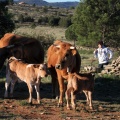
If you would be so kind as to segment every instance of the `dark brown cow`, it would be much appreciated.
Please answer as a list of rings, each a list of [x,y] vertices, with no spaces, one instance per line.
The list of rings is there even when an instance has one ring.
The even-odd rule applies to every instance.
[[[56,93],[57,81],[59,84],[60,96],[58,104],[58,106],[63,105],[64,88],[64,76],[68,75],[68,73],[79,72],[81,64],[81,59],[79,54],[75,47],[73,46],[69,43],[58,40],[56,41],[55,41],[53,45],[51,45],[48,49],[47,55],[47,59],[48,67],[50,71],[52,79],[53,90],[53,94],[54,98],[56,94],[55,91]]]
[[[75,109],[76,105],[75,100],[76,102],[76,94],[79,92],[84,92],[86,96],[87,102],[88,106],[89,104],[90,109],[93,109],[92,100],[92,94],[94,87],[94,75],[93,75],[90,73],[79,74],[73,73],[71,75],[70,73],[67,77],[69,78],[67,78],[68,82],[67,86],[66,95],[67,105],[67,109],[70,109],[69,98],[70,100],[70,94],[71,96],[71,104],[73,109]]]
[[[31,38],[29,38],[13,34],[14,33],[6,33],[0,41],[0,70],[6,58],[8,58],[12,56],[17,57],[15,58],[21,59],[28,63],[37,63],[35,64],[43,63],[44,61],[44,50],[41,44],[38,40]]]

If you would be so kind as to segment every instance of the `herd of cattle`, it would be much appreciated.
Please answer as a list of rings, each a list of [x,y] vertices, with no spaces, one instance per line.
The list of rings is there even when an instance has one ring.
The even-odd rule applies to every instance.
[[[32,93],[33,91],[32,86],[34,86],[36,90],[38,103],[40,103],[40,94],[39,87],[41,78],[45,77],[49,74],[51,75],[52,87],[52,94],[54,98],[59,96],[58,106],[63,106],[63,100],[64,94],[66,95],[67,107],[67,109],[74,109],[76,108],[76,104],[75,102],[76,98],[76,94],[79,92],[84,92],[86,96],[87,102],[88,106],[89,105],[90,109],[93,109],[92,100],[92,94],[94,86],[94,76],[90,73],[83,73],[85,74],[80,73],[81,59],[80,55],[75,47],[69,43],[61,41],[62,40],[57,40],[48,48],[47,53],[47,62],[45,65],[44,60],[44,49],[40,42],[38,40],[17,35],[16,35],[12,33],[7,33],[1,38],[0,43],[0,69],[1,69],[6,59],[8,59],[8,61],[6,67],[6,74],[5,89],[5,93],[3,97],[8,98],[8,88],[11,82],[10,97],[14,96],[13,95],[13,93],[15,82],[18,81],[23,81],[27,84],[29,91],[29,103],[32,103]],[[64,81],[66,80],[67,82],[67,90],[65,91]],[[71,105],[70,107],[69,101],[71,95]]]

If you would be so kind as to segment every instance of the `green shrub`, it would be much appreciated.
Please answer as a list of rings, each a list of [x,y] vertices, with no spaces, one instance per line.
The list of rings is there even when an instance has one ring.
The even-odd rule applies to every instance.
[[[51,26],[58,26],[59,24],[60,17],[50,16],[48,19],[50,27]]]
[[[66,17],[62,18],[61,18],[59,22],[59,26],[63,27],[67,27],[66,28],[70,26],[72,23],[71,24],[71,19],[69,18],[64,18]]]

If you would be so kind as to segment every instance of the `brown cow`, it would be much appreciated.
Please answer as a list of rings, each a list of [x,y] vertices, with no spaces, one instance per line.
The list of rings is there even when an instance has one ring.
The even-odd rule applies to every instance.
[[[0,39],[0,70],[3,65],[5,60],[5,59],[10,57],[13,56],[19,59],[21,59],[28,63],[32,63],[39,64],[44,62],[44,50],[41,44],[38,40],[31,38],[29,38],[13,34],[14,33],[7,33],[3,36],[4,37]]]
[[[11,84],[11,88],[10,95],[13,95],[13,92],[14,86],[17,80],[21,81],[20,80],[25,82],[25,84],[26,82],[29,90],[29,103],[32,103],[32,94],[33,90],[32,86],[34,85],[36,90],[37,96],[37,100],[39,104],[40,102],[39,87],[41,79],[42,78],[47,76],[47,71],[46,67],[48,67],[44,64],[29,64],[25,63],[20,60],[15,58],[16,57],[10,57],[9,61],[7,65],[6,74],[5,90],[5,94],[4,97],[7,98],[8,96],[8,89],[10,82]]]
[[[55,97],[56,93],[55,94],[57,86],[57,81],[59,84],[60,96],[58,104],[58,106],[63,105],[64,88],[64,75],[65,77],[68,73],[79,72],[81,63],[81,59],[79,54],[75,47],[73,46],[69,43],[58,40],[56,40],[53,45],[52,45],[48,48],[47,55],[47,62],[49,70],[51,74],[52,80],[53,92],[52,90],[53,94],[53,97]]]
[[[73,109],[75,109],[76,105],[75,102],[76,98],[76,94],[79,92],[84,92],[86,96],[87,100],[87,104],[89,105],[90,109],[93,109],[92,100],[92,94],[94,87],[94,75],[90,74],[92,73],[86,73],[82,74],[78,73],[80,74],[72,73],[74,74],[70,74],[66,77],[68,77],[67,79],[68,81],[66,93],[67,107],[67,109],[70,109],[69,101],[70,95],[71,93],[71,104]]]

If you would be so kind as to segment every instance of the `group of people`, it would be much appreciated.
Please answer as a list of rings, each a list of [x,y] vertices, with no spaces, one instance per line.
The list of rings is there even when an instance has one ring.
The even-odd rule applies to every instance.
[[[98,59],[99,65],[98,63],[98,68],[103,69],[104,64],[105,65],[108,65],[110,60],[111,60],[113,56],[113,52],[107,47],[105,47],[103,41],[99,41],[98,44],[98,48],[94,50],[93,54],[94,52],[94,57]]]

